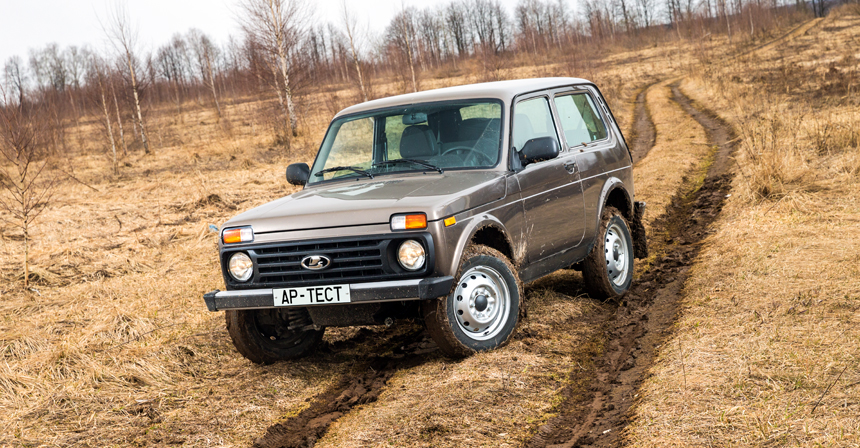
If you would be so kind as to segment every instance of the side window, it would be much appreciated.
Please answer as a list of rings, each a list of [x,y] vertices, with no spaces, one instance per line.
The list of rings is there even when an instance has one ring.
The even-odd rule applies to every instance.
[[[526,142],[532,139],[542,137],[552,137],[557,140],[557,135],[555,129],[549,104],[546,98],[539,97],[522,101],[516,104],[514,110],[512,140],[512,144],[519,152]]]
[[[566,141],[571,146],[577,146],[585,143],[589,143],[606,138],[607,134],[606,128],[590,95],[582,93],[555,96],[554,100]]]

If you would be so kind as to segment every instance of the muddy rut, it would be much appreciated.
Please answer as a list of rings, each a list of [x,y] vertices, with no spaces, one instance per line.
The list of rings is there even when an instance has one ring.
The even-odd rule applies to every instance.
[[[634,116],[634,121],[632,129],[632,134],[628,143],[632,158],[633,164],[635,164],[645,157],[651,148],[655,145],[656,139],[656,128],[651,117],[646,98],[648,90],[657,83],[653,83],[643,88],[637,95],[635,99]]]
[[[730,187],[730,161],[734,137],[730,127],[712,114],[697,107],[679,89],[676,82],[672,86],[673,100],[705,128],[710,143],[716,148],[714,161],[710,166],[701,187],[692,191],[680,191],[662,216],[655,221],[654,227],[664,231],[651,233],[669,235],[661,241],[650,241],[652,245],[660,248],[658,257],[616,308],[602,328],[605,336],[604,352],[597,359],[591,372],[577,373],[594,379],[585,387],[578,386],[576,381],[564,392],[565,400],[558,410],[558,416],[550,420],[525,446],[532,447],[613,447],[622,444],[621,435],[630,418],[629,412],[635,401],[637,391],[654,361],[660,345],[668,335],[676,318],[685,280],[704,239],[721,210]]]
[[[377,347],[370,348],[367,353],[390,353],[384,356],[366,355],[355,364],[349,373],[343,376],[333,385],[310,400],[309,405],[295,416],[269,427],[264,435],[253,443],[254,448],[296,448],[313,447],[318,439],[324,435],[330,425],[354,407],[376,401],[388,381],[398,370],[417,366],[428,358],[430,353],[438,352],[438,347],[429,338],[420,325],[408,326],[388,337]],[[329,347],[335,354],[343,349],[342,345],[354,346],[363,343],[369,343],[371,338],[359,336]]]

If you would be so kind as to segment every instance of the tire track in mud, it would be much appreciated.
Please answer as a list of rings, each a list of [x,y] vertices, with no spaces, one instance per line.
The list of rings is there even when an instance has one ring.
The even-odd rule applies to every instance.
[[[330,425],[347,413],[354,407],[376,401],[388,382],[398,370],[417,366],[431,357],[429,353],[438,352],[438,347],[431,341],[422,327],[417,324],[386,338],[381,344],[368,344],[366,359],[356,364],[351,370],[325,391],[311,398],[307,407],[296,415],[269,427],[264,435],[253,443],[254,448],[296,448],[313,447],[318,440],[324,436]],[[328,347],[336,354],[343,349],[339,346],[356,346],[370,339],[364,335],[359,335]],[[378,356],[373,353],[388,353],[384,356]]]
[[[647,104],[646,97],[649,90],[660,82],[655,82],[642,88],[636,96],[634,103],[634,120],[632,130],[630,150],[632,159],[634,165],[644,158],[655,144],[656,140],[656,129]]]
[[[704,239],[711,231],[709,227],[718,217],[731,186],[730,157],[734,148],[734,135],[731,127],[711,113],[700,108],[682,93],[676,81],[671,87],[674,101],[704,127],[710,143],[716,147],[714,162],[708,167],[703,183],[697,188],[694,180],[688,179],[674,198],[664,214],[654,221],[655,235],[668,235],[655,245],[663,249],[650,267],[621,301],[600,328],[604,336],[604,352],[595,359],[593,368],[588,371],[571,373],[571,385],[563,392],[564,400],[558,409],[558,416],[553,418],[527,443],[527,447],[613,447],[621,445],[623,429],[629,423],[630,411],[635,403],[637,391],[654,361],[659,347],[670,333],[677,316],[684,283]],[[590,384],[583,385],[582,377],[591,378]]]

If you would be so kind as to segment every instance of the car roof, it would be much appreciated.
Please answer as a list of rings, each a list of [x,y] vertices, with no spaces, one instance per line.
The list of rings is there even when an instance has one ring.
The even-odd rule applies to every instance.
[[[546,78],[536,78],[490,82],[448,87],[388,97],[365,102],[343,109],[334,117],[364,112],[372,110],[426,102],[464,99],[487,98],[500,99],[508,103],[518,94],[553,88],[579,84],[592,84],[586,79],[567,77],[548,77]]]

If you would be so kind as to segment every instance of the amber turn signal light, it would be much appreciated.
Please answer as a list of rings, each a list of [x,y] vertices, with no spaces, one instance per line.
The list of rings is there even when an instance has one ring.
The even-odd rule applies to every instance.
[[[222,239],[223,243],[228,244],[238,243],[245,242],[250,242],[254,240],[254,236],[253,231],[251,227],[243,227],[239,228],[235,228],[227,229],[222,232]]]
[[[427,220],[425,214],[421,213],[422,214],[415,214],[395,215],[391,217],[390,225],[392,230],[412,230],[427,229]]]

